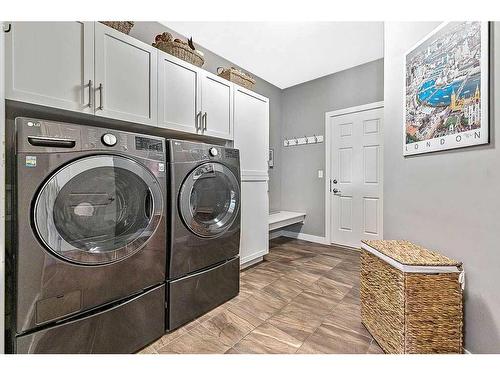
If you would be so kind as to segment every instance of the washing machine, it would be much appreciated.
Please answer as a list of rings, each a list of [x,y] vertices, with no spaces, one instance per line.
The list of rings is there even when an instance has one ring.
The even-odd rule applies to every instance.
[[[170,195],[170,232],[169,257],[167,265],[167,329],[172,330],[197,317],[235,296],[239,293],[239,257],[241,189],[239,159],[239,150],[215,145],[176,140],[168,140],[169,153]]]
[[[152,341],[164,333],[166,238],[166,166],[165,141],[161,138],[80,125],[18,117],[15,122],[15,145],[14,231],[9,249],[10,319],[8,323],[11,351],[21,353],[131,353]]]

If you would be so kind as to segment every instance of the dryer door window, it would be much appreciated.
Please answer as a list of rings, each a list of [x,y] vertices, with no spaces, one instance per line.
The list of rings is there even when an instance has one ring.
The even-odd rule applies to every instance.
[[[186,178],[181,188],[179,196],[179,206],[181,216],[186,226],[194,233],[202,237],[215,237],[223,233],[232,225],[238,214],[240,205],[240,191],[238,179],[234,175],[229,168],[219,163],[205,163],[194,169]]]
[[[34,205],[34,222],[38,235],[49,250],[69,261],[82,264],[93,265],[111,263],[125,258],[140,250],[157,228],[162,216],[163,204],[161,189],[157,180],[144,166],[126,157],[101,155],[80,159],[56,171],[42,187]]]

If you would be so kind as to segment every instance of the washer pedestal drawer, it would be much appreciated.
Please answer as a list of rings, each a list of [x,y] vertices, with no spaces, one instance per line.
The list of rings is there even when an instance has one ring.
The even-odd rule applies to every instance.
[[[185,277],[167,283],[168,292],[167,325],[167,330],[172,330],[190,321],[195,319],[230,299],[236,296],[239,292],[239,256],[219,265]]]
[[[32,333],[21,336],[16,338],[16,353],[49,353],[53,354],[80,353],[133,353],[150,343],[164,334],[165,294],[165,286],[161,285],[140,295],[92,315],[70,321]]]

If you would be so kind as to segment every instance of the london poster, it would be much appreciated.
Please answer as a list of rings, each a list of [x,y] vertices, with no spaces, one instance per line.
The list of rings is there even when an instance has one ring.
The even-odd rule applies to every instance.
[[[448,22],[441,25],[422,40],[405,55],[405,114],[403,148],[403,155],[410,155],[471,146],[488,143],[488,73],[489,39],[487,22]]]

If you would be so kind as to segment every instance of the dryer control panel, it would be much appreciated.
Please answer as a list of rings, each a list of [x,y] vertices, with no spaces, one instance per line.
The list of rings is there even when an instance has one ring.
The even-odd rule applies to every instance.
[[[191,162],[214,161],[226,161],[233,160],[235,163],[239,161],[239,150],[237,149],[215,145],[178,140],[170,140],[169,144],[170,162]]]

